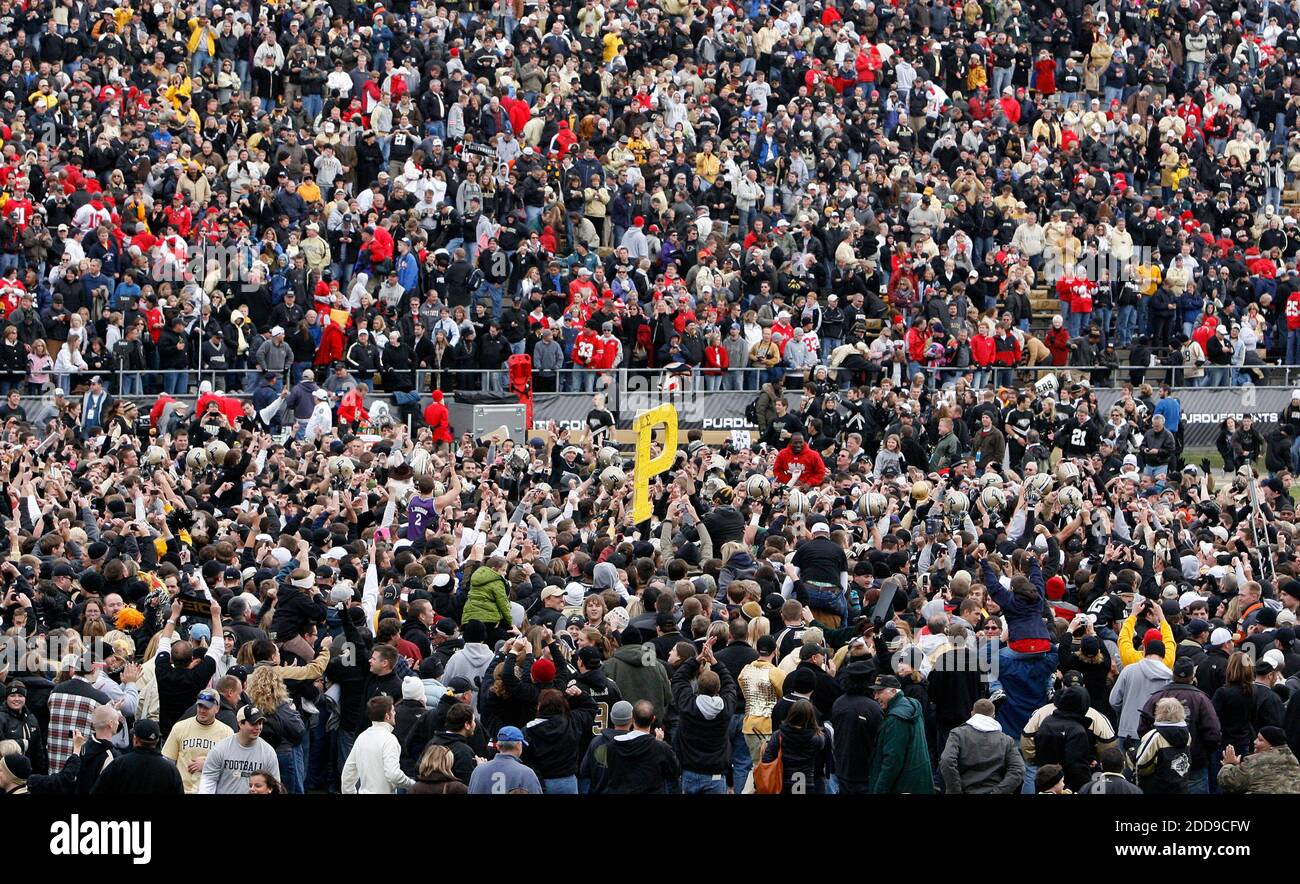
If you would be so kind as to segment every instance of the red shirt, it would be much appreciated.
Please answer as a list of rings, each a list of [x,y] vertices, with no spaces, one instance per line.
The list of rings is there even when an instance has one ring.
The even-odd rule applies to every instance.
[[[143,312],[148,332],[155,345],[159,341],[161,333],[164,327],[164,315],[161,309],[156,307],[144,310]]]
[[[586,367],[594,367],[600,357],[603,345],[596,333],[589,329],[584,328],[575,339],[572,355],[572,359],[575,365]]]
[[[19,231],[23,231],[30,223],[35,212],[34,205],[29,198],[19,199],[12,198],[5,204],[5,212]]]
[[[820,455],[806,444],[803,449],[797,456],[789,446],[779,452],[774,464],[774,476],[781,484],[791,484],[791,479],[796,479],[798,483],[814,487],[819,486],[825,481],[826,475],[825,465]]]
[[[168,221],[182,237],[188,237],[193,221],[193,215],[187,206],[183,205],[179,207],[169,205],[164,211],[164,215]]]
[[[1294,330],[1300,329],[1300,289],[1291,293],[1285,305],[1285,314],[1288,330]]]

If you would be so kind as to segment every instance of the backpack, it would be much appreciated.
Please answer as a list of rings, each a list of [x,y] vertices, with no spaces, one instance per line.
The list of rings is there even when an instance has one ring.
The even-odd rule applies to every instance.
[[[778,748],[776,756],[770,762],[758,762],[753,769],[753,781],[756,794],[765,794],[776,795],[782,793],[784,786],[784,776],[782,754],[782,748],[780,744],[780,733],[772,735],[772,739],[778,741]]]
[[[747,404],[744,410],[744,416],[747,422],[755,426],[759,425],[757,409],[758,395],[751,402]]]
[[[483,271],[479,268],[473,268],[467,278],[466,285],[469,292],[476,292],[483,283],[485,278]]]

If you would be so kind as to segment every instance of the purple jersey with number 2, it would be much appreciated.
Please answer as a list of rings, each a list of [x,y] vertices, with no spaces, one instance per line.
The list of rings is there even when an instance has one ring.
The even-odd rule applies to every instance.
[[[435,517],[434,499],[417,496],[412,497],[407,508],[407,528],[406,535],[407,539],[413,542],[424,540],[426,529]]]

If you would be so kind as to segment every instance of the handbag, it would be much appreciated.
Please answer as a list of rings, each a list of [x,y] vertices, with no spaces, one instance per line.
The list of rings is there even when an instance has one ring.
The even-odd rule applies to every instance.
[[[784,784],[784,776],[782,754],[782,748],[779,743],[780,737],[779,733],[772,737],[778,741],[778,750],[776,755],[771,761],[758,763],[753,769],[753,779],[755,794],[782,794]]]

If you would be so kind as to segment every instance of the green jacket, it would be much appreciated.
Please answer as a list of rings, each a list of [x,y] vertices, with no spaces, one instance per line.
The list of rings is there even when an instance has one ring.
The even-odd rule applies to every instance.
[[[601,665],[605,675],[615,682],[623,699],[633,704],[642,699],[650,701],[654,707],[656,717],[662,722],[667,719],[667,711],[671,701],[671,688],[667,668],[655,655],[653,645],[647,644],[628,645],[619,649]]]
[[[929,464],[931,471],[936,471],[949,466],[961,456],[961,442],[955,433],[949,433],[938,440],[931,456]]]
[[[934,785],[926,736],[923,711],[919,702],[898,692],[885,709],[885,716],[874,747],[870,763],[871,792],[877,794],[933,794]]]
[[[470,587],[462,616],[462,623],[472,620],[477,620],[489,625],[494,625],[502,621],[509,623],[511,619],[511,608],[507,592],[508,588],[504,577],[493,569],[485,566],[481,566],[473,572],[470,581]]]

